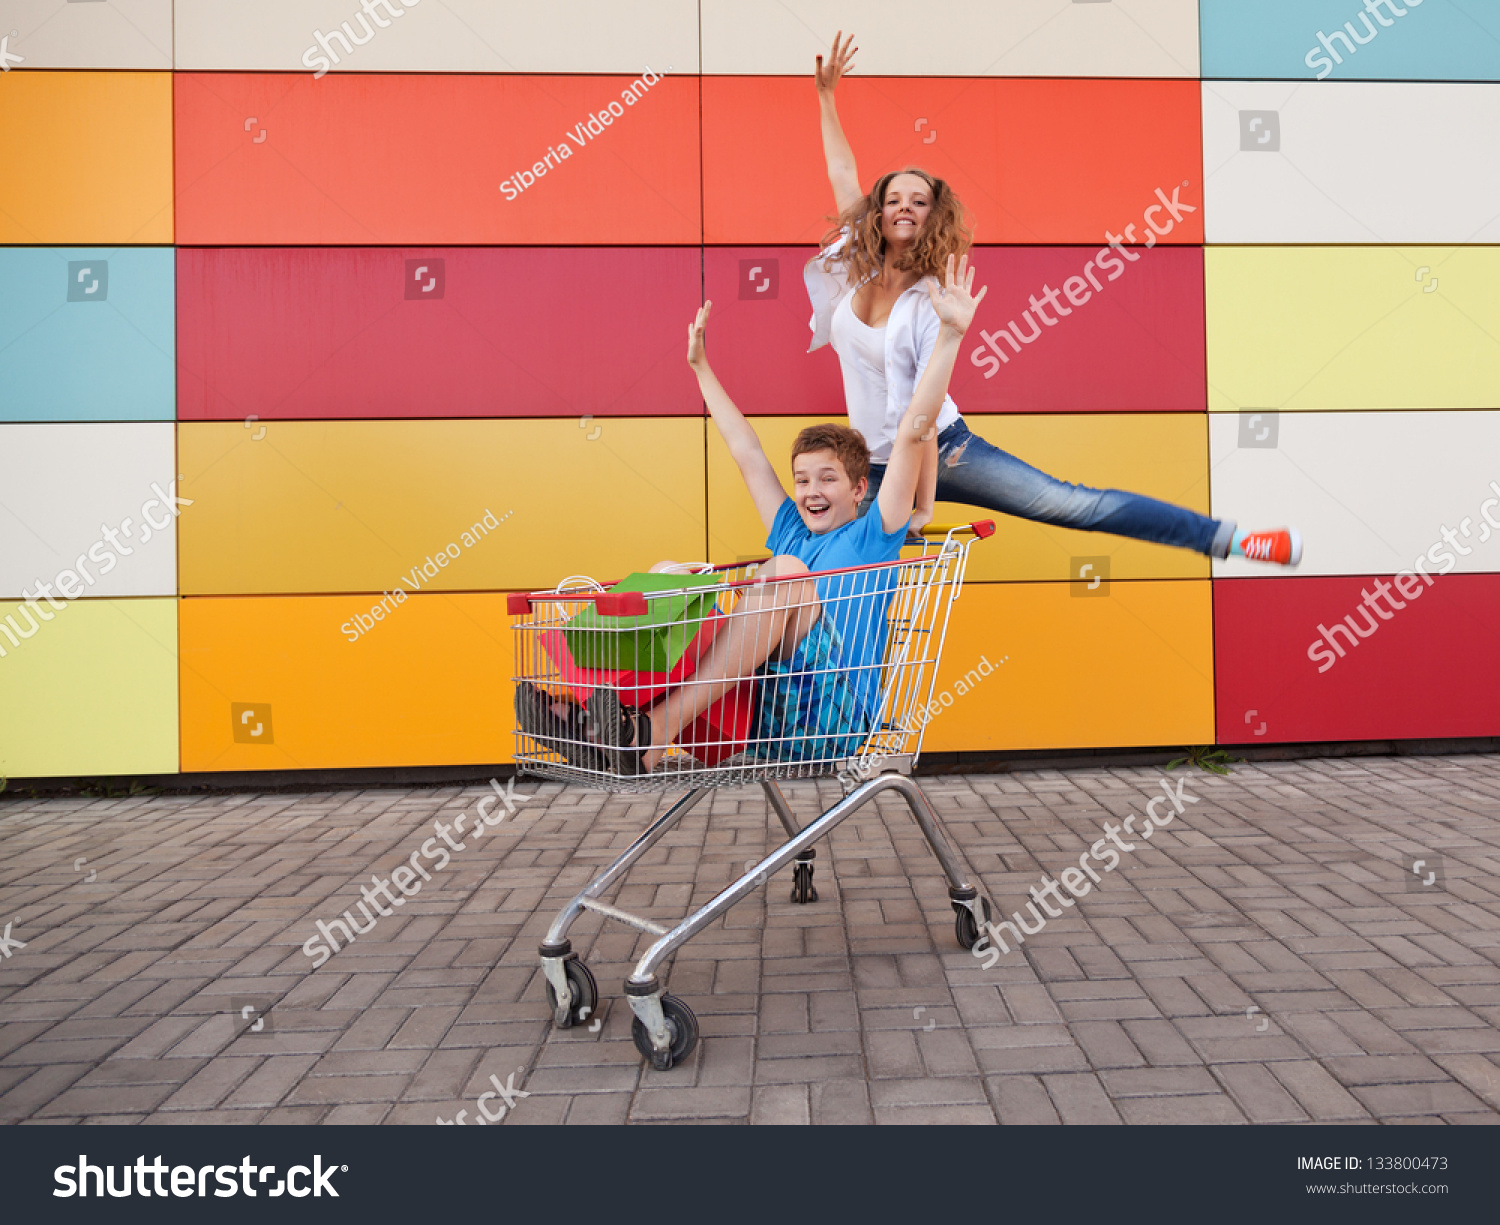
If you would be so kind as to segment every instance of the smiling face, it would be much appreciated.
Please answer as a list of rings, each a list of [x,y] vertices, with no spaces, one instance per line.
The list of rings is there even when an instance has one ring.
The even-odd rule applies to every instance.
[[[904,246],[913,241],[926,223],[933,206],[933,193],[926,180],[916,174],[902,173],[894,176],[886,187],[881,213],[881,233],[889,245]]]
[[[868,484],[867,479],[862,477],[857,483],[851,482],[844,465],[831,449],[804,452],[793,457],[794,501],[804,524],[814,533],[822,534],[854,521]]]

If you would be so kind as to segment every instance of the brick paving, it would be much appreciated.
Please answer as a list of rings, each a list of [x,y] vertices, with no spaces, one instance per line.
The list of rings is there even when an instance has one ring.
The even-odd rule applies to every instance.
[[[534,952],[552,914],[667,801],[546,785],[484,839],[472,839],[407,902],[315,970],[300,946],[359,898],[359,885],[403,862],[486,788],[0,800],[0,919],[13,943],[0,965],[0,1123],[422,1123],[468,1115],[494,1078],[525,1090],[504,1123],[1495,1123],[1500,1110],[1500,757],[1349,758],[1237,766],[1229,778],[1191,771],[1187,791],[1201,800],[1123,860],[1089,895],[993,966],[957,948],[944,882],[903,804],[888,797],[854,815],[817,852],[817,904],[791,905],[789,869],[678,953],[668,985],[699,1014],[704,1041],[684,1065],[664,1073],[646,1068],[633,1047],[621,983],[644,940],[589,915],[571,933],[603,992],[598,1029],[551,1030]],[[1159,792],[1160,769],[1091,769],[922,778],[923,786],[998,910],[1008,914],[1121,818]],[[636,868],[613,900],[669,920],[708,898],[769,847],[778,829],[756,788],[716,792]],[[795,813],[809,819],[838,794],[832,780],[786,786]],[[1430,887],[1408,869],[1415,858],[1441,867]]]

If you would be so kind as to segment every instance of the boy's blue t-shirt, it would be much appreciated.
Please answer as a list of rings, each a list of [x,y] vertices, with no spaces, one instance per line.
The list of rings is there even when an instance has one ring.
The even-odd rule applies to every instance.
[[[873,707],[878,699],[878,670],[885,650],[887,608],[899,581],[899,569],[893,568],[815,579],[819,597],[823,606],[822,619],[835,630],[841,642],[842,660],[847,670],[856,670],[856,689],[862,706]],[[815,572],[898,560],[908,532],[905,520],[894,532],[885,532],[878,507],[847,524],[826,533],[812,533],[802,521],[793,498],[787,497],[780,505],[765,545],[773,554],[797,557]]]

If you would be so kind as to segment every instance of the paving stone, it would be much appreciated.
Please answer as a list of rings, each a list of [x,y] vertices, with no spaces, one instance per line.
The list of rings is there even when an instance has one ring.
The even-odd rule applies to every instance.
[[[277,795],[186,794],[114,800],[0,798],[10,866],[0,913],[22,908],[40,928],[24,957],[0,970],[0,1122],[424,1124],[472,1108],[495,1066],[523,1068],[527,1092],[506,1123],[700,1123],[1373,1122],[1500,1122],[1500,889],[1500,757],[1263,762],[1191,781],[1205,801],[1093,895],[995,962],[954,948],[943,880],[903,805],[887,797],[844,826],[819,850],[819,906],[791,906],[784,881],[729,913],[680,952],[670,985],[700,1016],[701,1044],[681,1067],[659,1074],[640,1060],[618,985],[645,946],[640,936],[586,919],[572,936],[606,988],[597,1031],[551,1029],[534,949],[553,913],[670,801],[662,795],[614,796],[546,783],[512,824],[471,850],[408,913],[393,913],[314,973],[299,947],[312,914],[333,914],[383,858],[378,847],[412,845],[483,793],[483,787],[404,787]],[[1157,788],[1160,769],[1111,767],[923,778],[930,800],[1002,906],[1069,858],[1106,812],[1118,820]],[[754,787],[716,793],[628,874],[615,902],[674,915],[710,897],[780,836]],[[80,827],[109,851],[98,859],[114,893],[38,892],[28,858],[76,841]],[[1399,857],[1441,827],[1449,886],[1439,898],[1404,891]],[[783,787],[800,821],[837,797],[829,779]],[[246,1034],[234,1014],[237,999],[271,998],[270,1031]]]

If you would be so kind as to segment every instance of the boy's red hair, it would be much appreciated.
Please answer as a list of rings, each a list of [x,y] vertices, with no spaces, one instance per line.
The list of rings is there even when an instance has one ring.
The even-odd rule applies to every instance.
[[[832,451],[843,467],[853,486],[868,476],[870,465],[870,451],[862,434],[857,430],[832,423],[825,423],[805,428],[799,433],[792,446],[792,460],[801,454],[825,450]]]

